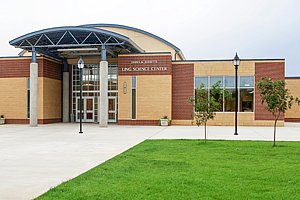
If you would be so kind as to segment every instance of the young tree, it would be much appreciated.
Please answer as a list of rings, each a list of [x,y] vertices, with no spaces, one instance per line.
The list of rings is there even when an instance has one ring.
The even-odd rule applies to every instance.
[[[189,97],[188,101],[193,105],[194,109],[193,119],[197,125],[197,126],[204,125],[205,138],[205,142],[206,142],[207,136],[207,124],[208,120],[214,119],[215,115],[215,112],[220,111],[222,111],[223,99],[223,94],[229,97],[229,92],[225,90],[224,92],[220,86],[220,82],[218,82],[212,86],[210,90],[210,96],[208,93],[208,89],[205,88],[204,84],[202,84],[196,89],[195,96],[193,96]]]
[[[260,93],[261,101],[262,105],[265,101],[266,103],[266,109],[270,112],[271,112],[274,117],[274,131],[273,146],[275,146],[276,136],[276,127],[279,117],[289,109],[291,108],[294,103],[300,104],[299,98],[297,97],[293,97],[288,89],[285,89],[286,84],[284,80],[274,81],[269,77],[265,77],[258,81],[257,88]]]

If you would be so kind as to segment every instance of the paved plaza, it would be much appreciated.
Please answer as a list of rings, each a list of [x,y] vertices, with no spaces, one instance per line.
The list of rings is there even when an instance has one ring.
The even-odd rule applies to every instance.
[[[26,125],[6,125],[0,126],[0,199],[31,199],[43,193],[64,181],[71,179],[121,153],[141,142],[147,139],[194,139],[203,138],[203,127],[189,126],[172,126],[168,127],[150,126],[123,126],[111,125],[107,128],[99,128],[97,124],[84,124],[84,134],[78,135],[78,124],[66,123],[68,124],[58,123],[60,124],[41,125],[38,127],[33,128]],[[208,139],[243,140],[272,140],[273,136],[273,127],[239,127],[239,135],[233,137],[234,127],[220,127],[212,126],[208,128]],[[287,123],[285,127],[278,128],[278,140],[287,141],[300,141],[300,124]]]

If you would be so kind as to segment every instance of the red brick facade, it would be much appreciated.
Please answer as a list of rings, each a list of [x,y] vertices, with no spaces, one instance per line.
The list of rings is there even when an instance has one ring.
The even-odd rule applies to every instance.
[[[8,78],[25,77],[29,77],[30,75],[30,67],[31,59],[29,58],[25,58],[19,57],[21,58],[14,58],[0,59],[0,78]],[[38,76],[41,77],[46,77],[59,80],[62,80],[62,64],[59,63],[43,57],[39,57],[37,60],[38,66]]]
[[[39,70],[39,76],[41,77],[45,77],[60,80],[62,80],[62,73],[63,65],[57,62],[48,60],[49,59],[42,59],[42,63],[43,63],[42,67],[42,71],[40,72]]]
[[[138,56],[135,55],[131,56],[119,56],[118,59],[118,75],[122,76],[123,75],[171,75],[172,73],[172,59],[171,55],[152,55]]]
[[[285,118],[284,121],[287,122],[300,122],[300,118]]]
[[[192,64],[173,64],[172,67],[172,120],[190,120],[192,119],[193,107],[188,102],[188,97],[193,96],[194,90],[194,65]]]
[[[14,59],[9,58],[5,59],[0,59],[0,78],[5,78],[24,77],[29,77],[30,75],[30,65],[31,59],[25,58],[18,58]]]
[[[8,124],[29,124],[29,119],[5,119],[5,123]],[[56,118],[58,119],[38,119],[38,124],[42,124],[57,123],[62,122],[62,119],[60,118]]]
[[[266,76],[271,77],[274,81],[280,80],[284,80],[285,72],[285,66],[284,62],[258,62],[256,63],[255,64],[255,85],[257,84],[260,79]],[[266,110],[265,105],[261,104],[261,99],[258,91],[256,88],[255,93],[255,120],[273,120],[274,118],[272,114]],[[283,115],[278,119],[282,120],[284,119],[284,115]]]
[[[160,123],[159,122],[158,120],[119,120],[118,123],[118,125],[141,125],[156,126]]]

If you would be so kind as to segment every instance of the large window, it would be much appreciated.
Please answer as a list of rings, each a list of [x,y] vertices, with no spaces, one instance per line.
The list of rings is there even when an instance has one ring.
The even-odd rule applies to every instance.
[[[226,89],[229,93],[229,97],[225,98],[224,96],[220,97],[222,106],[216,111],[221,112],[235,112],[235,76],[196,76],[195,79],[194,88],[196,93],[196,88],[200,87],[201,83],[206,87],[204,87],[208,92],[208,96],[211,97],[211,88],[214,84],[219,83],[221,88]],[[254,76],[238,76],[238,112],[253,112],[254,94]],[[217,98],[219,97],[214,97]]]
[[[93,99],[93,108],[94,122],[98,122],[98,107],[100,99],[98,98],[100,94],[100,69],[98,64],[85,64],[82,72],[83,84],[83,89],[82,94],[83,98]],[[72,104],[71,121],[76,121],[76,114],[78,111],[78,107],[76,107],[78,99],[80,96],[80,74],[77,65],[72,65]],[[109,64],[108,69],[108,96],[117,98],[118,94],[118,66],[115,64]],[[88,100],[89,104],[91,100]]]

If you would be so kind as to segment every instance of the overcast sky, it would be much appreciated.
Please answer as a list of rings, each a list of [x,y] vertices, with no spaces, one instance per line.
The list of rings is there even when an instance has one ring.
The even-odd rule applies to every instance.
[[[110,23],[126,25],[142,29],[157,35],[172,43],[181,49],[187,59],[231,59],[237,50],[241,58],[286,58],[286,76],[300,76],[300,0],[192,0],[148,0],[43,0],[9,0],[1,4],[0,21],[1,28],[0,47],[0,56],[7,56],[16,55],[21,51],[7,44],[10,40],[27,33],[46,28],[61,26],[67,26],[98,23]]]

